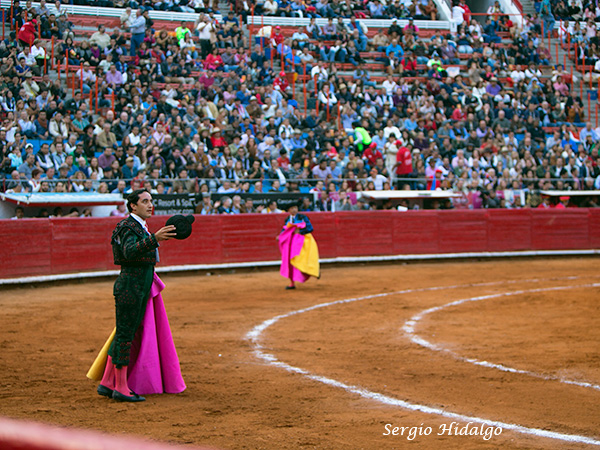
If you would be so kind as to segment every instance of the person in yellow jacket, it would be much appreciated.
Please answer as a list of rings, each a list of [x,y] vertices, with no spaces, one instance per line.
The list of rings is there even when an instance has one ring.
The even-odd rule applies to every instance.
[[[186,34],[191,33],[191,31],[187,26],[186,22],[182,20],[181,25],[181,26],[176,28],[175,32],[177,40],[178,40],[178,44],[181,45],[181,42],[184,41],[185,37]]]
[[[369,133],[366,129],[361,123],[356,121],[354,131],[354,143],[359,154],[360,154],[372,143],[372,139]]]

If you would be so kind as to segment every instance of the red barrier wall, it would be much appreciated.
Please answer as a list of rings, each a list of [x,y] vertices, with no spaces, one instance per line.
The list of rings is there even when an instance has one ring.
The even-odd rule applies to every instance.
[[[322,213],[309,214],[315,229],[314,233],[322,258],[409,254],[425,254],[500,251],[587,249],[600,248],[600,210],[592,209],[544,210],[421,211],[398,212],[394,211]],[[110,235],[119,218],[101,218],[93,219],[67,218],[63,219],[42,219],[0,220],[0,234],[2,241],[0,248],[0,278],[114,269],[110,244]],[[196,216],[192,237],[184,241],[169,241],[160,246],[161,265],[205,264],[278,260],[279,254],[275,239],[281,228],[285,215]],[[149,221],[150,230],[156,230],[165,224],[166,216],[154,216]]]

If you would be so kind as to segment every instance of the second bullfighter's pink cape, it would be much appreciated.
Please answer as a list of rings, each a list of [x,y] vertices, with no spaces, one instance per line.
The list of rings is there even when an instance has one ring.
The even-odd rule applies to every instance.
[[[316,242],[310,233],[305,235],[299,234],[293,234],[296,229],[305,227],[305,223],[298,223],[296,224],[288,224],[278,237],[282,261],[280,269],[280,274],[286,278],[291,279],[295,282],[304,282],[308,280],[310,276],[319,277],[320,273],[318,249]]]

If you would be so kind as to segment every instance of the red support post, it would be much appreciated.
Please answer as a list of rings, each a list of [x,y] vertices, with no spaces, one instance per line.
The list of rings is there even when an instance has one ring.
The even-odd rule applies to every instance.
[[[82,97],[83,95],[83,64],[84,63],[80,62],[80,90]]]
[[[47,63],[48,57],[47,59],[47,55],[44,51],[44,72],[42,73],[46,74],[47,72]]]
[[[96,76],[95,83],[95,113],[98,113],[98,76]]]
[[[576,41],[574,50],[575,68],[577,71],[578,67],[578,44]]]
[[[61,71],[61,68],[60,61],[57,64],[57,76],[59,83],[60,86]]]
[[[337,116],[338,128],[338,132],[342,132],[341,115],[340,104],[338,100],[337,107]]]
[[[588,91],[588,113],[586,121],[591,121],[591,93],[592,92]]]
[[[571,89],[574,89],[574,81],[573,77],[574,75],[573,71],[573,67],[571,64],[570,68],[571,84]]]
[[[114,116],[115,110],[115,99],[114,88],[111,93],[111,105],[113,114]]]
[[[303,80],[303,86],[304,106],[304,110],[305,118],[307,115],[307,78],[306,67],[306,63],[303,63],[303,75],[304,73]]]
[[[296,74],[295,70],[293,71],[292,72],[292,96],[295,101],[295,83],[297,74]]]
[[[274,49],[271,43],[270,48],[270,52],[271,66],[271,70],[273,70],[274,51]]]
[[[13,8],[14,0],[11,0],[10,13],[10,29],[12,32],[13,22]]]
[[[67,81],[68,83],[68,72],[69,68],[68,55],[69,51],[67,49],[65,52],[65,73]]]
[[[54,36],[52,36],[51,41],[51,69],[55,68],[54,67],[54,57],[55,45]]]

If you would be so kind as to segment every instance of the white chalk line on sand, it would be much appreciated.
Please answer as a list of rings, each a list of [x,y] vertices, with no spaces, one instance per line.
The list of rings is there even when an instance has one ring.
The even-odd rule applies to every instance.
[[[440,311],[453,306],[461,305],[466,303],[525,294],[581,288],[600,287],[600,283],[594,283],[582,285],[541,288],[480,296],[463,299],[454,301],[441,306],[433,307],[425,310],[415,315],[404,324],[402,328],[406,333],[412,342],[418,345],[431,350],[445,353],[460,361],[480,366],[507,372],[520,374],[551,381],[557,381],[561,383],[592,389],[600,391],[600,385],[582,381],[571,380],[552,375],[546,375],[526,370],[518,369],[510,367],[504,365],[462,356],[453,351],[438,344],[434,344],[415,333],[415,326],[426,316],[432,313]]]
[[[283,319],[326,307],[395,295],[451,289],[490,286],[504,284],[527,283],[545,281],[568,280],[575,280],[581,277],[572,276],[551,279],[538,279],[506,281],[411,289],[387,293],[376,294],[323,303],[282,314],[267,320],[256,326],[246,334],[246,338],[252,342],[255,356],[269,364],[292,373],[297,373],[309,379],[356,394],[364,398],[377,401],[387,405],[394,406],[413,411],[436,415],[464,422],[472,422],[513,431],[523,434],[570,442],[600,446],[600,440],[584,436],[567,434],[509,423],[456,413],[439,408],[409,402],[338,381],[327,377],[313,374],[307,370],[290,365],[277,359],[274,355],[265,352],[260,340],[263,332],[268,328]]]

